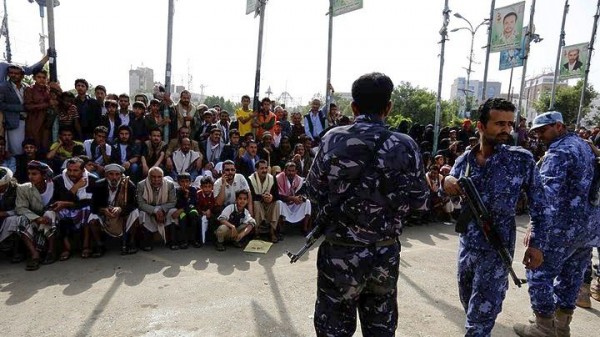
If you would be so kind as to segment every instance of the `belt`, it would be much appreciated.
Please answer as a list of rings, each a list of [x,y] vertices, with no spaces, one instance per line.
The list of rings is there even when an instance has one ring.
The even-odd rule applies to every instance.
[[[389,239],[375,242],[370,244],[362,243],[353,243],[327,238],[326,237],[325,241],[333,245],[335,245],[347,247],[361,247],[365,248],[370,247],[380,247],[389,246],[397,243],[399,242],[395,239]]]

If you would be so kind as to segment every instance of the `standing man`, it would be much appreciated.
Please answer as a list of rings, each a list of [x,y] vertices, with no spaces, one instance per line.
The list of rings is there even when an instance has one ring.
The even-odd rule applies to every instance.
[[[326,118],[323,114],[322,110],[319,109],[321,104],[320,99],[313,99],[309,113],[304,116],[304,126],[305,134],[313,141],[313,145],[318,142],[319,136],[324,129],[325,131],[326,122]]]
[[[176,114],[177,118],[177,129],[179,129],[183,126],[187,127],[191,130],[194,126],[194,117],[195,107],[191,103],[191,93],[187,90],[183,90],[180,94],[180,99],[178,103],[175,107]]]
[[[409,210],[421,207],[427,200],[428,192],[417,144],[406,135],[389,131],[383,121],[393,107],[390,101],[393,85],[390,78],[380,73],[371,73],[361,76],[352,85],[352,110],[357,117],[355,124],[333,129],[325,135],[308,178],[308,192],[319,208],[317,218],[324,226],[325,241],[319,248],[317,266],[318,270],[317,291],[314,319],[315,329],[318,336],[348,336],[354,333],[356,326],[356,310],[360,313],[362,332],[364,336],[394,336],[398,320],[397,299],[397,286],[400,257],[400,248],[397,238],[402,233],[402,222]],[[355,261],[355,263],[337,263],[340,261]]]
[[[30,86],[22,82],[24,75],[24,70],[21,66],[9,65],[8,72],[9,81],[0,84],[0,110],[4,116],[5,127],[7,131],[8,150],[14,155],[23,154],[21,144],[25,137],[25,122],[27,114],[24,104],[24,97],[25,89]]]
[[[257,113],[249,109],[251,98],[247,95],[242,95],[241,101],[242,107],[237,109],[235,112],[235,115],[238,122],[238,129],[241,135],[243,136],[247,134],[252,132],[252,119],[257,117]]]
[[[569,133],[565,126],[560,112],[553,111],[541,114],[536,117],[531,128],[548,148],[541,162],[540,171],[546,196],[553,220],[547,229],[548,243],[543,263],[539,269],[527,271],[527,276],[532,307],[536,317],[535,323],[529,325],[517,324],[513,328],[519,336],[554,336],[555,332],[557,336],[570,336],[569,324],[572,318],[578,292],[583,280],[584,273],[589,264],[592,248],[586,244],[594,235],[597,224],[589,220],[592,215],[592,205],[589,198],[594,173],[595,157],[589,145],[574,133]]]
[[[470,177],[478,191],[484,204],[490,213],[495,227],[503,244],[513,257],[516,234],[515,211],[521,189],[526,191],[528,197],[532,230],[523,261],[526,269],[537,269],[543,261],[542,250],[545,246],[546,238],[546,230],[550,220],[540,175],[530,152],[519,147],[504,145],[511,142],[515,106],[509,101],[498,98],[491,98],[479,107],[480,119],[476,124],[480,137],[479,144],[459,157],[444,182],[445,192],[452,197],[461,194],[456,180],[461,177]],[[463,231],[461,231],[458,258],[458,283],[460,300],[466,313],[466,336],[490,336],[497,316],[502,311],[502,305],[508,285],[508,272],[499,255],[485,238],[481,229],[471,215]]]
[[[88,82],[84,79],[76,79],[74,84],[77,95],[74,104],[76,107],[79,114],[79,118],[82,134],[76,139],[83,140],[92,139],[94,128],[100,124],[101,107],[97,100],[90,97],[87,93],[89,86]]]

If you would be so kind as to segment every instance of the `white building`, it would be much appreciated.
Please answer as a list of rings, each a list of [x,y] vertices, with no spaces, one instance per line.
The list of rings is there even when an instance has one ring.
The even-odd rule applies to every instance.
[[[129,72],[129,92],[130,96],[140,93],[152,93],[154,86],[154,78],[153,69],[144,67],[139,67],[136,69],[131,69]]]
[[[483,91],[483,82],[478,80],[471,79],[469,82],[469,87],[467,88],[465,77],[459,77],[454,80],[451,86],[450,95],[451,100],[458,100],[463,110],[466,105],[466,97],[467,95],[472,98],[471,110],[476,110],[482,102],[481,98]],[[485,99],[501,96],[501,82],[488,81],[487,83]]]

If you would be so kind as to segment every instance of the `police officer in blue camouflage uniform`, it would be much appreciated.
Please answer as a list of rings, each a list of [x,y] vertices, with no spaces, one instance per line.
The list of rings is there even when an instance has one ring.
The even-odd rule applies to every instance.
[[[523,260],[526,268],[535,269],[543,262],[542,250],[545,245],[545,231],[549,218],[546,210],[546,202],[539,172],[535,165],[532,154],[520,147],[505,145],[511,142],[515,107],[511,102],[498,98],[486,100],[479,108],[480,119],[477,123],[477,128],[480,135],[479,143],[457,159],[450,174],[444,181],[444,191],[450,195],[460,194],[457,178],[467,176],[471,178],[492,218],[497,231],[504,245],[513,257],[516,234],[515,211],[521,188],[527,192],[532,228],[528,247]],[[467,226],[460,235],[458,258],[458,277],[459,297],[466,313],[466,336],[490,336],[497,316],[502,311],[502,305],[508,285],[508,272],[498,254],[486,240],[481,229],[472,217],[466,220]]]
[[[324,136],[307,179],[310,196],[318,203],[317,221],[323,224],[325,240],[319,248],[317,260],[318,276],[314,323],[317,336],[351,336],[355,332],[357,308],[360,317],[363,336],[395,336],[398,318],[397,301],[397,284],[399,271],[400,247],[397,238],[402,233],[402,221],[411,208],[419,208],[427,201],[428,193],[418,147],[415,142],[406,135],[389,131],[383,121],[393,106],[390,100],[393,84],[390,78],[380,73],[372,73],[361,76],[353,83],[352,90],[353,101],[351,107],[356,117],[355,124],[333,128]]]
[[[561,113],[553,111],[539,115],[535,118],[531,128],[546,145],[548,149],[541,161],[540,170],[546,195],[552,215],[552,221],[548,228],[548,244],[544,254],[544,263],[539,269],[527,271],[527,276],[532,307],[535,314],[535,321],[529,325],[516,324],[514,330],[520,336],[570,336],[569,324],[571,320],[578,292],[583,280],[584,270],[588,267],[592,248],[587,243],[593,236],[597,224],[589,221],[592,214],[592,206],[589,199],[591,186],[594,173],[595,157],[589,145],[575,134],[567,132]]]

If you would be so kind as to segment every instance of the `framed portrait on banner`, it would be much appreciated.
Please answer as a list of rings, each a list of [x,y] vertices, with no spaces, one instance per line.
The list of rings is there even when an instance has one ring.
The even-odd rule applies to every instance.
[[[561,80],[575,78],[580,78],[584,76],[588,58],[588,43],[581,43],[563,47],[561,55],[559,77]]]
[[[491,23],[491,32],[492,36],[490,48],[491,52],[499,52],[505,50],[515,49],[520,47],[523,34],[523,24],[525,5],[524,1],[500,8],[494,9],[493,19]]]

